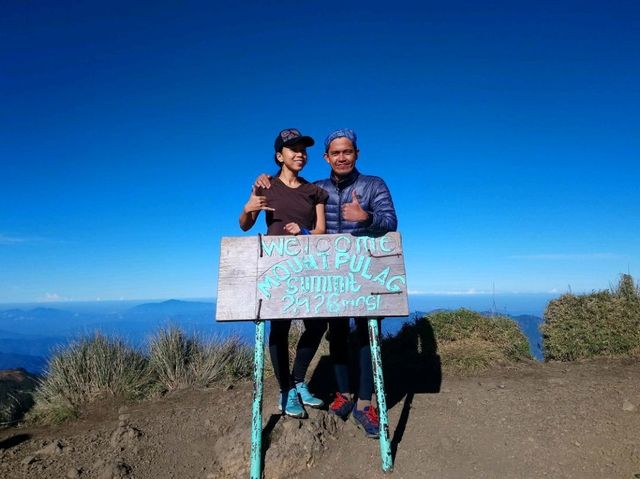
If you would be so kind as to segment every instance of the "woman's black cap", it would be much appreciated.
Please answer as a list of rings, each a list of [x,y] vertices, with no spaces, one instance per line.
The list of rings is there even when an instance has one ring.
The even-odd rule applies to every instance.
[[[314,145],[315,141],[309,136],[304,136],[298,129],[292,128],[281,130],[275,140],[274,147],[276,152],[281,152],[283,147],[287,146],[291,146],[298,143],[304,143],[304,146],[309,147]]]

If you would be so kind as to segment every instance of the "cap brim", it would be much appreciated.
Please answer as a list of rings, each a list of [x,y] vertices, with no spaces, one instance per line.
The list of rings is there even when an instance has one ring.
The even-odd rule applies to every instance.
[[[315,143],[314,139],[309,136],[301,136],[290,140],[283,143],[283,146],[293,146],[293,145],[302,143],[304,146],[309,147],[314,145]]]

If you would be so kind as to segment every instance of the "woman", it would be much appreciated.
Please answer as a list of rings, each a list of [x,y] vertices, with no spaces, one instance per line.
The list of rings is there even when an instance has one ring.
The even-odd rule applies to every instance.
[[[308,136],[303,136],[298,129],[284,129],[278,135],[274,143],[275,153],[274,159],[280,170],[271,182],[271,187],[267,189],[253,187],[249,199],[245,205],[239,219],[241,229],[246,232],[253,226],[261,210],[266,210],[267,235],[323,234],[325,230],[325,205],[328,195],[325,191],[299,176],[307,161],[306,148],[314,145],[314,140]],[[280,389],[279,409],[287,415],[294,417],[307,417],[303,404],[313,407],[321,407],[324,402],[311,394],[305,382],[306,372],[320,342],[326,327],[326,322],[322,320],[304,320],[305,329],[298,343],[292,373],[289,369],[288,335],[292,320],[271,321],[269,340],[269,348],[271,359]]]

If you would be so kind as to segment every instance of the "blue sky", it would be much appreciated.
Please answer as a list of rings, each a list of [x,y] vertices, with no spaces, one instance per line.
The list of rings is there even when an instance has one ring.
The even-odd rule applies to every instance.
[[[320,141],[332,128],[351,127],[360,135],[359,170],[384,177],[393,193],[404,243],[410,292],[436,293],[515,292],[585,291],[608,287],[624,271],[640,276],[640,207],[638,199],[640,136],[640,8],[636,2],[356,2],[271,2],[9,2],[0,17],[0,302],[71,300],[213,297],[216,291],[219,238],[242,234],[236,220],[257,173],[272,171],[272,140],[281,128],[296,127]],[[315,146],[304,174],[309,180],[328,176],[328,167]]]

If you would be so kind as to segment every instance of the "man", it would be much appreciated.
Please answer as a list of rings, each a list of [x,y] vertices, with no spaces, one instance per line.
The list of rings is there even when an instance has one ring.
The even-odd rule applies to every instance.
[[[331,132],[324,141],[325,150],[324,157],[331,167],[330,178],[314,182],[329,193],[325,211],[327,234],[348,233],[359,236],[378,236],[397,229],[397,219],[391,195],[384,181],[380,177],[364,175],[357,170],[356,165],[359,155],[356,132],[349,129],[341,129]],[[349,386],[348,360],[349,318],[333,318],[329,321],[330,341],[330,350],[338,391],[329,407],[330,411],[343,418],[351,417],[358,427],[364,430],[367,436],[374,438],[379,437],[379,422],[376,410],[372,403],[374,391],[371,357],[366,318],[355,319],[359,368],[359,384],[357,398],[354,402]],[[269,183],[267,175],[261,175],[255,184],[268,188]]]

